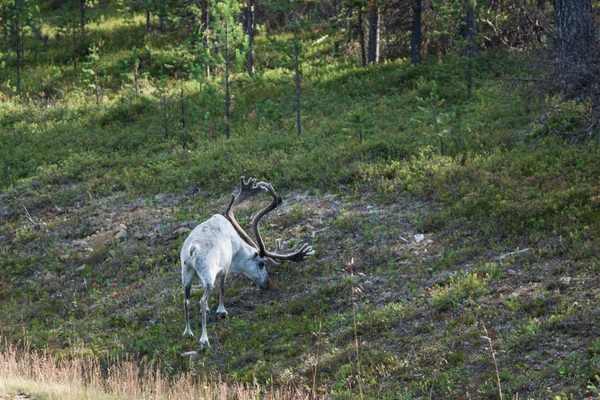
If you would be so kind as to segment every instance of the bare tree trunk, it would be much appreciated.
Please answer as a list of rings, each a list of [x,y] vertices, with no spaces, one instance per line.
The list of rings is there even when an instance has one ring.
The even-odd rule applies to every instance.
[[[225,87],[226,91],[225,106],[226,110],[225,111],[225,118],[226,128],[225,132],[228,139],[230,138],[230,128],[229,124],[230,114],[230,108],[229,75],[229,64],[228,31],[228,23],[226,20],[225,31]]]
[[[562,85],[566,86],[572,83],[585,74],[590,61],[592,60],[596,39],[594,33],[594,26],[591,0],[556,0],[554,4],[556,13],[556,40],[558,64],[558,73]]]
[[[8,7],[6,6],[2,6],[2,22],[3,44],[3,52],[6,53],[9,47],[10,38],[9,37],[9,16]]]
[[[210,22],[208,6],[208,0],[201,0],[201,23],[202,43],[203,47],[207,48],[208,44],[208,38],[203,34],[209,27]],[[207,78],[210,77],[210,68],[207,63],[205,66],[205,75]]]
[[[151,19],[151,13],[150,6],[147,1],[146,6],[146,33],[147,35],[150,31]]]
[[[181,103],[181,123],[183,128],[185,128],[185,111],[184,94],[184,90],[183,83],[181,83],[180,101]]]
[[[85,36],[85,0],[80,0],[80,33],[82,42]]]
[[[359,41],[361,52],[361,58],[362,66],[365,67],[367,63],[365,43],[365,36],[363,20],[363,16],[362,9],[359,9],[358,12],[357,29],[359,37]]]
[[[73,11],[72,20],[72,27],[73,49],[72,54],[73,60],[74,74],[75,80],[77,77],[77,47],[76,26],[76,20],[75,16],[76,14],[76,10],[74,7]]]
[[[294,12],[294,51],[295,73],[296,95],[297,128],[297,133],[299,137],[302,131],[301,124],[301,98],[300,83],[299,60],[299,53],[297,36],[298,26],[298,13],[296,9]]]
[[[166,0],[160,0],[159,19],[159,24],[161,33],[164,33],[166,29]]]
[[[165,137],[167,140],[169,136],[168,127],[168,109],[167,105],[166,92],[163,92],[161,96],[163,105],[163,115],[164,127]]]
[[[472,62],[475,56],[476,48],[476,36],[477,34],[475,21],[476,5],[475,0],[465,0],[466,13],[465,20],[465,38],[466,42],[465,51],[465,55],[467,59],[467,68],[466,72],[467,86],[467,95],[470,99],[472,92]]]
[[[209,27],[209,22],[208,4],[208,0],[202,0],[201,11],[201,32],[204,33]],[[208,45],[207,39],[204,35],[202,41],[204,46]]]
[[[134,82],[135,96],[137,100],[139,97],[139,93],[138,74],[138,63],[136,62],[134,69]]]
[[[249,75],[252,76],[254,75],[254,50],[253,46],[254,42],[254,6],[252,0],[247,0],[247,11],[246,26],[248,38],[248,44],[249,46],[247,60],[247,66]]]
[[[12,7],[13,11],[11,31],[13,38],[13,43],[16,59],[16,84],[17,92],[21,92],[21,58],[22,48],[21,43],[21,11],[22,11],[19,7],[19,3],[15,2]]]
[[[421,16],[422,12],[422,0],[413,0],[412,7],[412,27],[411,50],[411,62],[413,65],[420,64],[421,60],[421,42],[422,20]]]
[[[371,8],[369,14],[369,34],[368,57],[368,63],[377,63],[379,60],[379,10],[374,0],[371,4]]]

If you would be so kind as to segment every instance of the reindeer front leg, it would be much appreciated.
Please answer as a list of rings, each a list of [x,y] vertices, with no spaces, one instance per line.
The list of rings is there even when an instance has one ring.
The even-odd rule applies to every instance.
[[[204,290],[203,295],[200,301],[201,306],[202,320],[202,334],[200,340],[201,349],[209,348],[210,345],[207,333],[207,319],[208,305],[208,301],[212,292],[213,287],[214,283],[207,282],[203,282]]]
[[[194,335],[191,329],[189,319],[189,301],[191,293],[192,282],[194,277],[195,272],[194,269],[190,268],[186,263],[182,263],[182,281],[184,289],[184,303],[183,301],[184,309],[185,328],[183,336],[190,335],[193,337]]]

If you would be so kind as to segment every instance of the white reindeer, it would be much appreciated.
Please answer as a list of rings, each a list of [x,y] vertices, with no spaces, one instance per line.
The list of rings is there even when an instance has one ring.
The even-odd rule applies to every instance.
[[[216,278],[220,277],[220,289],[219,304],[215,314],[226,317],[227,313],[223,303],[225,278],[229,272],[241,272],[258,284],[261,289],[266,289],[269,280],[267,266],[279,266],[273,259],[300,262],[315,253],[310,245],[303,244],[300,249],[285,249],[278,239],[275,252],[270,252],[266,250],[257,225],[261,218],[281,204],[282,200],[270,184],[250,178],[245,182],[242,176],[238,194],[232,197],[225,216],[215,215],[195,228],[185,241],[180,254],[182,267],[182,281],[184,288],[184,306],[185,328],[183,335],[193,335],[189,322],[189,301],[193,277],[197,274],[202,281],[204,292],[200,300],[202,317],[202,332],[200,343],[202,349],[210,347],[206,326],[206,315],[208,311],[208,301],[214,287]],[[233,208],[245,200],[259,193],[269,192],[273,197],[272,203],[259,211],[251,221],[251,226],[258,245],[252,240],[240,226],[233,215]],[[293,251],[292,253],[279,253],[284,250]]]

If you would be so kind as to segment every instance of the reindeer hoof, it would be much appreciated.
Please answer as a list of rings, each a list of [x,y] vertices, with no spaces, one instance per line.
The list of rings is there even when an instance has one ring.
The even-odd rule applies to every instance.
[[[210,344],[207,338],[204,342],[201,338],[200,343],[201,350],[205,350],[209,348],[210,348]]]
[[[194,337],[194,335],[192,331],[188,328],[186,328],[182,336],[189,336],[187,335]]]
[[[219,318],[227,318],[228,314],[228,312],[224,310],[217,310],[216,313],[216,317]]]

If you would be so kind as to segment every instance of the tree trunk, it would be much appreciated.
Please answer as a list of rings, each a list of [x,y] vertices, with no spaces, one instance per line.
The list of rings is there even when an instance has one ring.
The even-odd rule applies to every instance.
[[[82,42],[85,36],[85,0],[80,0],[80,31]]]
[[[76,80],[77,74],[77,47],[76,26],[76,10],[74,7],[73,11],[72,20],[72,31],[73,45],[72,56],[73,58],[74,76]]]
[[[13,39],[13,43],[16,59],[16,84],[17,92],[20,92],[21,78],[21,24],[21,11],[19,7],[19,3],[15,2],[13,6],[12,25],[11,27]]]
[[[413,65],[420,64],[421,60],[421,41],[422,21],[421,17],[422,11],[422,0],[413,0],[412,9],[412,27],[411,50],[411,61]]]
[[[592,59],[595,46],[594,25],[593,20],[591,0],[556,0],[554,4],[556,13],[556,40],[558,64],[558,73],[563,85],[568,84],[585,73],[588,65]]]
[[[181,123],[183,128],[185,128],[185,112],[184,91],[183,82],[181,85],[180,91],[180,95],[181,115]]]
[[[248,43],[249,47],[248,51],[247,64],[248,72],[251,77],[254,73],[254,51],[253,47],[254,39],[254,6],[251,0],[247,0],[247,12],[246,27],[248,38]]]
[[[298,13],[295,9],[294,14],[294,52],[295,74],[296,96],[297,127],[297,133],[299,137],[302,131],[301,124],[301,104],[300,97],[301,93],[300,88],[299,58],[299,54],[297,34],[298,26]]]
[[[146,4],[146,33],[147,35],[150,31],[151,17],[151,13],[150,6],[147,2]]]
[[[161,95],[162,102],[163,108],[163,113],[164,129],[165,137],[167,140],[169,136],[168,123],[168,109],[167,104],[166,93],[166,89],[164,89],[165,91]]]
[[[371,8],[369,14],[369,33],[368,56],[368,63],[375,63],[379,62],[379,10],[375,2],[371,2]]]
[[[475,21],[476,7],[475,0],[465,0],[466,13],[465,18],[465,39],[466,43],[465,48],[465,55],[467,59],[466,79],[467,81],[467,95],[470,99],[472,92],[472,61],[475,56],[476,48],[476,36],[477,34]]]
[[[5,53],[8,51],[9,47],[10,40],[9,33],[9,14],[8,7],[4,6],[2,8],[2,21],[3,43],[3,52]]]
[[[361,58],[362,66],[365,67],[367,63],[366,55],[365,40],[365,36],[363,20],[363,16],[362,9],[359,9],[358,12],[357,29],[359,37],[359,41],[361,52]]]
[[[166,0],[160,0],[159,24],[161,33],[164,33],[166,29]]]
[[[228,37],[228,23],[226,20],[225,31],[225,87],[226,91],[225,108],[225,118],[226,128],[225,132],[228,139],[230,138],[230,128],[229,124],[230,114],[230,109],[229,76],[229,60]]]

